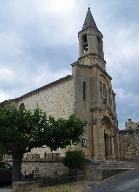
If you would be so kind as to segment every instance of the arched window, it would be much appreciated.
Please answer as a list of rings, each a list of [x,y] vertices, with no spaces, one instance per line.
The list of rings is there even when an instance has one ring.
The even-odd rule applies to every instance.
[[[110,100],[111,88],[109,87],[109,83],[105,76],[102,74],[100,76],[100,91],[101,99],[104,105],[105,104],[110,104]]]
[[[107,99],[107,89],[105,84],[103,84],[103,97],[106,101]]]
[[[84,34],[82,37],[82,43],[83,53],[87,52],[88,50],[88,43],[87,34]]]
[[[107,87],[105,83],[100,81],[100,93],[103,100],[103,103],[106,103],[107,101]]]
[[[25,107],[24,103],[21,103],[19,107],[19,108],[24,109]]]

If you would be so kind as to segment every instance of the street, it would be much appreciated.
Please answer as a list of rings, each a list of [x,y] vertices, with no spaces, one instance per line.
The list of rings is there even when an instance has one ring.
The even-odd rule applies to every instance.
[[[100,184],[97,186],[92,188],[91,191],[92,192],[139,192],[139,169],[134,169],[136,170],[131,170],[127,171],[115,176],[104,181]]]

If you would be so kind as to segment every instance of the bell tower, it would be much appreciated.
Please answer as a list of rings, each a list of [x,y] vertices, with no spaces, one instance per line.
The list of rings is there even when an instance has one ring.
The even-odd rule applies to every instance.
[[[96,24],[90,9],[89,7],[87,13],[82,29],[78,34],[79,42],[79,57],[77,61],[72,65],[73,69],[73,75],[75,95],[75,113],[81,118],[87,121],[87,125],[80,145],[81,150],[88,156],[97,160],[110,160],[118,158],[118,144],[117,119],[115,99],[115,94],[112,89],[111,76],[107,72],[105,67],[107,62],[104,60],[103,43],[103,35],[99,30]]]
[[[91,12],[90,8],[89,6],[87,13],[82,29],[78,34],[79,42],[79,60],[86,57],[91,56],[93,57],[94,56],[101,59],[101,62],[97,64],[100,65],[104,70],[105,68],[104,54],[103,49],[103,37],[102,33],[98,30],[97,26]],[[92,63],[93,62],[89,63],[87,61],[88,65],[91,65]]]

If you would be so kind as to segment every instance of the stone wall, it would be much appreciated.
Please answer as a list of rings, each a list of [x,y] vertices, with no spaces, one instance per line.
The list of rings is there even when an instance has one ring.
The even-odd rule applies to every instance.
[[[119,156],[121,160],[135,159],[139,159],[139,128],[135,128],[137,129],[130,129],[120,130],[119,133]]]
[[[62,160],[51,160],[40,159],[36,160],[23,160],[21,168],[23,176],[23,177],[30,178],[36,178],[47,177],[54,178],[58,176],[66,175],[68,172],[68,168],[64,166]],[[12,160],[7,160],[6,162],[10,163],[12,166]]]
[[[23,102],[27,109],[32,110],[38,106],[43,110],[47,112],[48,114],[53,116],[56,118],[64,117],[66,118],[74,112],[74,90],[73,81],[71,76],[66,76],[68,77],[61,79],[63,80],[57,80],[57,81],[45,86],[45,87],[39,90],[33,91],[32,94],[28,94],[19,98],[18,106],[22,105],[21,104]]]
[[[125,124],[126,129],[135,129],[139,128],[139,122],[133,122],[132,119],[128,119],[127,123],[126,121]]]
[[[22,171],[23,175],[32,175],[32,173],[34,178],[42,177],[46,176],[44,177],[53,177],[60,176],[66,174],[67,174],[68,170],[63,164],[61,161],[53,161],[43,160],[33,161],[29,160],[27,161],[23,161],[22,166]]]
[[[21,97],[17,100],[17,105],[18,107],[23,103],[27,109],[32,110],[36,108],[36,106],[38,106],[48,114],[53,116],[56,118],[67,118],[72,114],[74,113],[74,99],[75,101],[74,85],[73,81],[72,76],[68,76],[64,78],[63,78],[41,88],[37,90],[25,95]],[[40,157],[43,158],[46,151],[46,153],[50,153],[50,149],[45,147],[39,148],[35,148],[31,150],[31,153],[36,153],[40,154]],[[56,151],[59,152],[64,156],[64,154],[65,150],[62,150],[60,149]]]
[[[40,158],[40,154],[34,154],[28,153],[30,154],[25,154],[22,162],[22,166],[21,167],[23,176],[29,176],[29,175],[34,178],[37,177],[55,177],[67,174],[68,172],[68,168],[63,165],[62,158],[60,157],[60,153],[47,153],[45,154],[45,158]],[[12,164],[12,157],[8,155],[4,155],[3,160],[11,164]]]

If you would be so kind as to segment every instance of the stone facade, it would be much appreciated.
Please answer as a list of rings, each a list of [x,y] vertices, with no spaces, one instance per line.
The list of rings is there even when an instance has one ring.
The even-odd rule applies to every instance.
[[[33,110],[37,105],[49,114],[53,115],[56,118],[63,117],[67,118],[70,114],[74,113],[87,122],[87,126],[85,128],[85,132],[82,138],[82,142],[75,148],[83,151],[87,157],[93,158],[97,160],[104,160],[117,159],[119,154],[118,151],[117,118],[116,112],[115,95],[112,89],[111,78],[108,74],[106,70],[106,61],[104,60],[103,43],[103,36],[97,27],[89,7],[87,14],[82,30],[78,33],[79,41],[80,52],[79,59],[72,66],[72,75],[64,78],[38,89],[31,92],[16,99],[8,101],[3,102],[2,104],[10,103],[18,107],[23,103],[27,109]],[[49,153],[49,149],[45,148],[40,149],[33,149],[31,153],[38,153],[43,157],[45,152]],[[60,149],[59,152],[63,153]]]
[[[50,160],[52,161],[44,160],[31,160],[33,161],[29,160],[27,161],[24,160],[22,164],[22,174],[25,175],[33,175],[33,178],[48,177],[55,177],[67,174],[68,172],[68,168],[66,168],[60,160],[58,161]]]
[[[133,129],[138,129],[139,127],[139,122],[133,122],[132,119],[128,119],[127,123],[126,121],[125,124],[126,130],[132,129],[135,130]]]
[[[66,118],[70,116],[70,115],[74,113],[74,93],[73,80],[71,76],[66,76],[68,77],[63,78],[56,82],[49,85],[50,86],[42,87],[42,89],[35,90],[31,95],[26,95],[21,97],[18,102],[17,104],[18,108],[23,102],[27,109],[32,110],[38,105],[41,109],[45,111],[50,115],[54,116],[56,118],[64,117]]]
[[[119,152],[120,156],[119,156],[121,160],[137,159],[135,160],[139,159],[139,123],[134,122],[130,119],[129,118],[128,122],[125,123],[126,127],[126,129],[122,130],[119,131]]]
[[[41,154],[33,154],[29,153],[24,156],[21,168],[22,172],[22,175],[27,177],[29,176],[35,178],[45,177],[49,177],[53,178],[55,177],[64,175],[68,173],[68,168],[64,166],[63,161],[62,163],[62,158],[61,158],[59,153],[46,153],[45,158],[41,158],[40,155]],[[4,156],[4,161],[8,162],[8,163],[12,164],[12,157],[7,155]]]
[[[115,98],[115,93],[113,92],[111,82],[112,78],[108,74],[106,70],[106,61],[104,60],[103,43],[103,36],[98,29],[89,8],[82,30],[78,34],[79,38],[80,56],[77,62],[72,65],[73,69],[73,75],[75,82],[75,111],[81,118],[85,118],[88,123],[84,137],[87,141],[87,148],[82,150],[86,152],[86,155],[94,157],[94,159],[102,160],[109,159],[117,159],[119,154],[118,153],[118,143],[117,124],[117,120]],[[84,98],[83,93],[85,83],[86,94]]]

